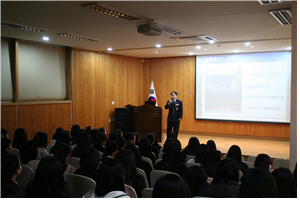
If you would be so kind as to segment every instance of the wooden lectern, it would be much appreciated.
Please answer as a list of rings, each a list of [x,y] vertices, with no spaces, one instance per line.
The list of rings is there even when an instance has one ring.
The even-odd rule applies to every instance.
[[[136,107],[131,105],[127,105],[124,107],[129,108],[129,130],[133,132],[139,132],[139,133],[141,137],[145,137],[149,133],[156,133],[158,142],[161,142],[162,122],[162,109],[161,107],[157,107],[153,105],[145,104],[147,105],[138,106]]]

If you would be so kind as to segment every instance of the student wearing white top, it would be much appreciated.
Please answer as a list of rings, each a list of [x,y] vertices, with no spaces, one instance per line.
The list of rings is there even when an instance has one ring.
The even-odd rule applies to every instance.
[[[44,132],[40,132],[36,133],[33,139],[33,141],[35,141],[38,146],[38,153],[42,156],[43,153],[48,153],[47,149],[46,149],[48,141],[48,138],[46,133]]]

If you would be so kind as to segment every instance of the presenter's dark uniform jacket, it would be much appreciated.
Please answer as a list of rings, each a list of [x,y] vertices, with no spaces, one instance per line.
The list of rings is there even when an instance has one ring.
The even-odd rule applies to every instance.
[[[165,104],[165,109],[169,109],[169,112],[167,122],[168,120],[167,129],[167,133],[171,132],[172,130],[172,126],[174,129],[174,131],[176,135],[177,138],[178,134],[179,128],[180,123],[179,118],[183,119],[182,118],[183,112],[183,105],[181,100],[176,99],[176,100],[171,103],[170,104],[168,99],[166,106]]]

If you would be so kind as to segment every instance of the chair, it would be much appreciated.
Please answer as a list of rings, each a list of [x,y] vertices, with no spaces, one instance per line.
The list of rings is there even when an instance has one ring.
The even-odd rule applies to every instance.
[[[152,198],[153,188],[144,188],[142,191],[142,198]]]
[[[56,141],[56,139],[52,139],[51,141],[50,139],[50,145],[55,145]]]
[[[208,177],[207,181],[208,180],[210,183],[214,180],[213,179],[212,177]]]
[[[165,152],[160,152],[158,155],[158,159],[162,159],[162,157],[164,153]]]
[[[165,175],[168,174],[174,174],[178,176],[179,176],[179,175],[173,172],[161,170],[152,170],[150,173],[150,178],[151,188],[154,188],[154,186],[156,182],[160,177]]]
[[[54,147],[54,143],[53,145],[51,144],[47,146],[48,153],[49,151],[50,153],[50,150]]]
[[[80,159],[75,157],[70,157],[69,161],[68,159],[68,164],[74,167],[76,171],[77,170],[80,168]]]
[[[250,162],[254,163],[256,159],[257,156],[249,156],[247,160],[249,162]]]
[[[243,174],[239,169],[239,181],[243,175]]]
[[[82,196],[88,192],[96,187],[96,182],[92,179],[88,177],[76,174],[66,174],[66,181],[69,193],[70,193],[70,198],[82,198]]]
[[[191,159],[194,159],[196,157],[192,155],[187,155],[186,160],[186,162]]]
[[[247,161],[245,162],[248,166],[248,168],[254,168],[254,163],[252,162]]]
[[[158,162],[162,161],[162,159],[158,159],[155,161],[155,166]]]
[[[100,151],[98,151],[99,153],[100,160],[102,160],[103,153]]]
[[[192,166],[200,166],[202,164],[198,163],[184,163],[187,167],[188,168]]]
[[[150,158],[142,156],[142,159],[150,164],[150,165],[153,171],[153,169],[154,169],[152,161]]]
[[[41,160],[41,156],[42,155],[38,154],[36,160]]]
[[[54,157],[54,155],[53,154],[45,153],[43,154],[43,158],[46,157]]]
[[[16,177],[16,181],[20,187],[26,188],[27,184],[32,180],[33,180],[35,174],[33,170],[30,166],[23,164],[22,167],[22,171],[20,175]]]
[[[154,155],[155,159],[157,159],[156,156],[157,155],[153,152],[151,153]]]
[[[132,198],[138,198],[136,192],[134,188],[126,184],[124,184],[125,188],[125,190],[126,194]]]
[[[103,161],[99,161],[99,163],[96,169],[98,170],[102,162]]]
[[[280,159],[278,158],[274,160],[273,163],[273,170],[280,167],[284,167],[289,169],[289,159]]]
[[[164,147],[160,148],[160,152],[163,152],[164,148],[162,148]]]
[[[149,188],[148,180],[146,175],[144,171],[145,170],[139,169],[141,168],[136,168],[137,170],[137,174],[139,174],[143,176],[145,180],[146,187]]]
[[[19,149],[13,148],[12,154],[17,156],[18,158],[19,160],[20,158],[20,153]]]

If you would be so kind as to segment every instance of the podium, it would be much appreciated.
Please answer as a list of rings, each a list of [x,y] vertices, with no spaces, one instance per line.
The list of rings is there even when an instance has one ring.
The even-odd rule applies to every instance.
[[[147,105],[137,106],[137,107],[130,105],[126,105],[125,107],[129,109],[129,131],[133,132],[137,132],[139,133],[141,138],[145,137],[149,133],[156,133],[158,142],[161,142],[162,122],[162,109],[163,108],[154,106],[155,105],[145,104]]]

